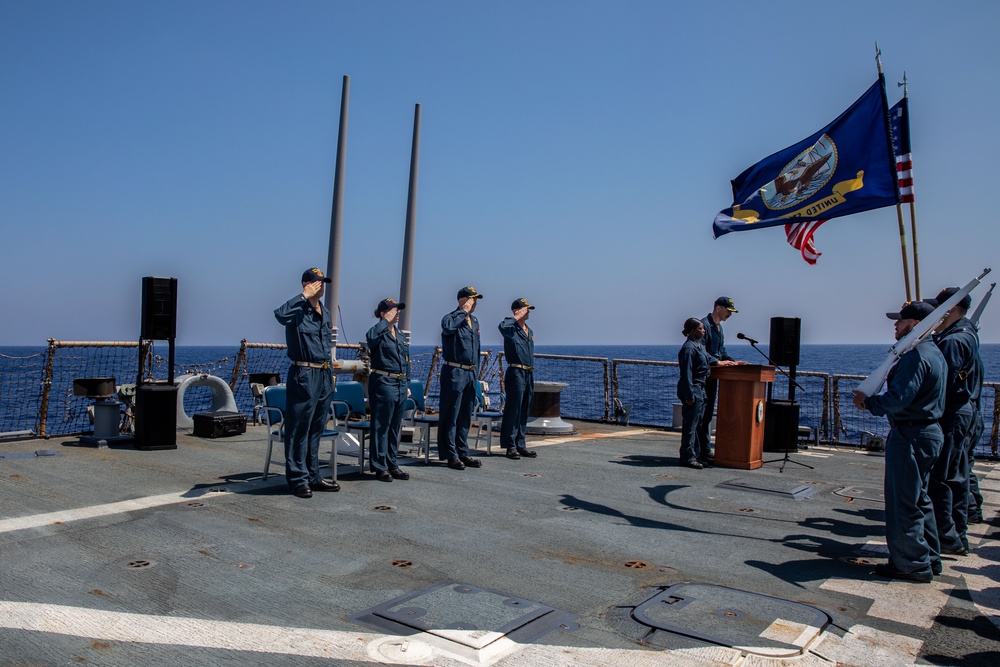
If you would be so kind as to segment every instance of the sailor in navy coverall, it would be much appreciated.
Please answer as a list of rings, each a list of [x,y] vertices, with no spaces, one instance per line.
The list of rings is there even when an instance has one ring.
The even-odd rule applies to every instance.
[[[703,344],[709,358],[710,364],[723,366],[738,363],[729,356],[725,347],[724,334],[721,323],[729,319],[733,313],[737,313],[733,299],[729,297],[721,296],[715,301],[712,312],[702,319],[705,330]],[[706,380],[705,389],[704,409],[698,431],[698,440],[700,449],[698,456],[702,463],[709,463],[712,459],[710,432],[711,422],[714,415],[718,381],[710,378]]]
[[[449,468],[462,470],[468,467],[481,468],[482,462],[468,456],[468,436],[476,394],[475,384],[478,380],[478,369],[480,358],[480,330],[478,320],[473,314],[477,303],[484,296],[471,286],[466,286],[457,293],[458,308],[442,318],[442,351],[443,363],[440,376],[440,408],[437,438],[439,459],[448,461]]]
[[[278,322],[285,327],[287,354],[291,361],[286,383],[285,436],[286,480],[295,495],[304,498],[311,497],[313,491],[339,491],[338,483],[325,480],[319,474],[318,453],[320,438],[330,417],[329,410],[334,388],[332,366],[332,318],[321,302],[325,284],[331,282],[317,267],[304,272],[302,276],[303,291],[275,310],[274,315]]]
[[[944,437],[939,421],[944,413],[947,369],[944,358],[933,340],[925,339],[902,355],[887,377],[885,392],[868,397],[855,390],[853,403],[860,409],[867,409],[875,416],[888,416],[891,427],[886,443],[884,488],[886,520],[886,538],[890,556],[889,563],[876,565],[875,572],[881,576],[927,583],[941,571],[940,548],[932,504],[928,495],[930,472],[941,450]],[[901,340],[921,320],[934,310],[926,301],[905,304],[900,312],[887,314],[895,323],[896,339]]]
[[[947,364],[947,377],[944,415],[940,421],[944,436],[944,446],[931,473],[929,494],[934,507],[942,554],[963,555],[968,553],[967,527],[968,523],[971,466],[970,453],[975,444],[971,439],[983,381],[983,365],[979,352],[979,338],[975,328],[966,316],[972,298],[967,295],[948,314],[936,331],[934,339]],[[955,294],[959,288],[945,288],[931,303],[940,304]]]
[[[527,324],[530,310],[536,308],[520,297],[511,304],[512,316],[505,319],[497,326],[504,339],[504,355],[508,365],[504,377],[506,394],[501,425],[501,446],[505,448],[507,458],[516,459],[523,457],[533,458],[537,456],[536,452],[528,450],[526,446],[526,428],[531,403],[534,391],[533,370],[534,333]]]
[[[704,468],[703,463],[699,459],[702,448],[699,442],[701,417],[705,407],[705,385],[710,372],[710,360],[702,342],[705,335],[704,323],[696,318],[690,318],[685,321],[682,333],[688,337],[678,353],[679,367],[679,379],[677,387],[677,395],[682,404],[682,437],[680,449],[680,464],[699,469]]]
[[[394,479],[409,480],[409,474],[398,467],[397,457],[402,417],[405,403],[409,393],[409,347],[403,336],[396,329],[400,310],[405,309],[405,305],[387,297],[379,303],[374,313],[380,320],[366,333],[366,341],[369,349],[372,372],[369,378],[370,437],[371,447],[369,461],[370,469],[380,481],[390,482]]]

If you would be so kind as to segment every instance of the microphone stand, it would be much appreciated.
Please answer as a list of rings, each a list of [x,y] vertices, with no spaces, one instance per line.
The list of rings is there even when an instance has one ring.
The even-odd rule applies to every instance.
[[[804,392],[804,388],[795,381],[794,376],[794,366],[791,366],[792,374],[787,373],[765,353],[757,347],[757,342],[744,336],[737,337],[745,340],[773,366],[787,378],[790,384],[789,386],[790,400],[794,406],[794,391],[793,386]],[[783,459],[775,459],[763,461],[762,464],[781,461],[782,464],[778,471],[782,474],[788,462],[814,470],[813,466],[791,459],[789,455],[789,450],[786,446]]]
[[[793,377],[786,372],[770,358],[767,354],[757,347],[757,342],[749,338],[745,337],[741,340],[746,340],[751,346],[754,349],[760,354],[773,366],[788,379],[788,381],[800,390],[805,391],[803,387],[796,382]]]

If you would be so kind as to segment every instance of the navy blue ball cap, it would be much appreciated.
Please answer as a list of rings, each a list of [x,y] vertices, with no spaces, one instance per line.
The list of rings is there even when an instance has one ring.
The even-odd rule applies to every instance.
[[[469,298],[482,299],[483,295],[478,292],[473,286],[466,286],[459,290],[456,298]]]
[[[531,305],[523,298],[519,298],[512,302],[511,309],[513,312],[522,308],[526,308],[530,310],[535,309],[535,306]]]
[[[715,301],[715,305],[724,307],[728,310],[733,313],[737,313],[738,312],[735,306],[733,299],[725,296],[721,296]]]
[[[939,306],[959,291],[959,287],[949,287],[940,291],[934,299],[925,300],[935,306]],[[955,305],[967,311],[971,306],[972,300],[971,296],[967,294]]]
[[[377,309],[378,313],[384,313],[394,308],[400,310],[404,310],[406,307],[405,303],[396,302],[393,298],[386,298],[379,302]]]
[[[931,314],[934,311],[935,307],[926,301],[915,301],[904,304],[899,313],[886,313],[887,317],[892,320],[911,319],[919,321]]]
[[[314,267],[303,272],[301,283],[310,283],[318,281],[326,283],[331,283],[332,279],[325,277],[323,273],[319,268]]]

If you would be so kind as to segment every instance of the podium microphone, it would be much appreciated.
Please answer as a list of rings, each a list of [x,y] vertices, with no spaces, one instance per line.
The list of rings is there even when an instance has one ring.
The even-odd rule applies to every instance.
[[[755,345],[759,344],[759,341],[756,340],[747,336],[741,332],[736,334],[738,339],[749,341],[750,344]]]

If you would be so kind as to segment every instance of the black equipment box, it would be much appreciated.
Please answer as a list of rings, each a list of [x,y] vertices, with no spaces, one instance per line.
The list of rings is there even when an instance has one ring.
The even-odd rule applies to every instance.
[[[196,413],[193,417],[194,426],[193,433],[197,437],[212,438],[226,437],[246,433],[247,417],[242,413],[227,411]]]

